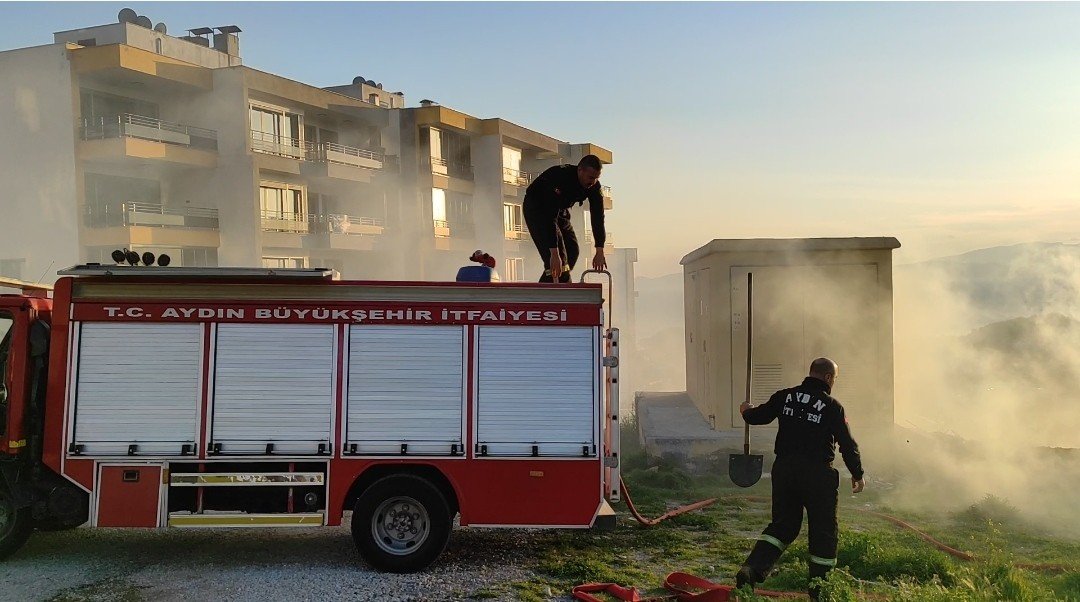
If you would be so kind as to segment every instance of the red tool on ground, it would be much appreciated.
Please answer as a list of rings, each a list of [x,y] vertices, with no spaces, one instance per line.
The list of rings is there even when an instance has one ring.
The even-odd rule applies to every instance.
[[[674,572],[667,575],[664,580],[664,588],[670,593],[660,596],[643,597],[636,588],[626,587],[611,583],[593,583],[580,585],[574,588],[572,592],[574,598],[583,602],[606,602],[601,598],[593,594],[602,593],[624,602],[727,602],[736,600],[734,586],[715,583],[688,573]],[[756,589],[755,594],[766,597],[794,599],[805,597],[802,593],[773,591]]]

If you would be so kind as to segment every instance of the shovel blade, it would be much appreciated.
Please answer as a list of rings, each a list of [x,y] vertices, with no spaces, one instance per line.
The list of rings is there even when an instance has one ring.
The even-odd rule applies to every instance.
[[[746,488],[754,485],[760,480],[763,470],[763,456],[750,454],[731,454],[729,457],[729,477],[735,485]]]

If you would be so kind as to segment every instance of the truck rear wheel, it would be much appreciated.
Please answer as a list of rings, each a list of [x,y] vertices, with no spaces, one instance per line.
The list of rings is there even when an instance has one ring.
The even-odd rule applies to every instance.
[[[33,522],[30,508],[16,508],[14,501],[8,492],[0,487],[0,560],[4,559],[16,552],[26,543],[33,530]]]
[[[444,496],[434,484],[419,476],[402,474],[384,477],[373,484],[360,496],[355,505],[352,517],[352,534],[359,553],[374,568],[388,572],[403,573],[419,571],[431,564],[443,551],[448,543],[452,526],[449,507]]]

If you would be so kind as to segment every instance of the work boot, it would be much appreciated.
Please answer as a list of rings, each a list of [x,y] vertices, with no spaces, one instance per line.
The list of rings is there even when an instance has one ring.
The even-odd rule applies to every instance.
[[[559,283],[568,283],[572,282],[571,275],[569,271],[563,271],[559,278]]]
[[[551,274],[550,270],[545,270],[539,280],[540,283],[553,283],[554,280]]]
[[[808,593],[811,600],[815,601],[819,600],[820,592],[820,587],[813,584],[813,580],[818,578],[825,579],[831,567],[822,565],[814,562],[812,560],[809,565],[809,577],[811,584],[808,589]]]
[[[773,567],[783,552],[782,547],[783,543],[770,536],[762,535],[763,539],[759,539],[736,575],[736,583],[740,586],[745,583],[753,585],[763,582],[771,572]]]
[[[753,570],[748,565],[742,565],[736,574],[735,579],[737,589],[741,588],[746,585],[750,585],[751,590],[758,581],[755,577]]]

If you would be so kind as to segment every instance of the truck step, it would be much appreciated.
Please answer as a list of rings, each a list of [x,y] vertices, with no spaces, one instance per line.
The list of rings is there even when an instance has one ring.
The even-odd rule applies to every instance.
[[[178,487],[235,486],[321,486],[324,482],[324,474],[320,472],[246,472],[242,473],[170,473],[169,486]]]
[[[168,527],[195,528],[246,527],[297,527],[320,526],[324,525],[324,516],[322,512],[308,513],[283,513],[263,514],[241,513],[213,513],[195,514],[184,512],[169,514]]]

